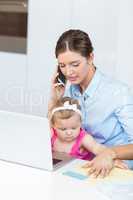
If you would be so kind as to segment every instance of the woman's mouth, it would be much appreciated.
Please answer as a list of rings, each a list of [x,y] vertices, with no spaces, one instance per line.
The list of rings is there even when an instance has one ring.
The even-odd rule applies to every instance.
[[[77,79],[77,77],[68,77],[68,80],[71,82],[75,82]]]

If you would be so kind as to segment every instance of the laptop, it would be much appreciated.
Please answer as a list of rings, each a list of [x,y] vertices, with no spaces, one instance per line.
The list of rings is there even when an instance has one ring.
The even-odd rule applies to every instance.
[[[11,112],[5,111],[0,111],[0,159],[6,161],[8,161],[25,165],[37,168],[51,171],[57,169],[67,163],[74,159],[73,158],[63,153],[55,153],[52,155],[51,145],[50,130],[48,119],[45,117],[41,117],[37,116]]]

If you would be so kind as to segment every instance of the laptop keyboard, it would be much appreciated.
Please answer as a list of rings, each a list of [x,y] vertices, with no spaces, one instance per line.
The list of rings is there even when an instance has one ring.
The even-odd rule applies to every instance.
[[[53,165],[54,165],[62,161],[63,160],[53,158]]]

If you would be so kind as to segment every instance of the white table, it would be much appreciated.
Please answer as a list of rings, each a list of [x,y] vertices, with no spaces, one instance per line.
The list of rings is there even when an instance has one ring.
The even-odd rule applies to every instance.
[[[7,162],[1,161],[0,162],[0,199],[5,200],[60,200],[73,200],[71,199],[78,200],[88,199],[93,200],[108,200],[110,199],[104,196],[103,195],[103,194],[98,191],[97,191],[95,187],[90,187],[82,181],[75,180],[74,178],[70,178],[61,174],[58,174],[54,172],[50,172],[37,169]]]

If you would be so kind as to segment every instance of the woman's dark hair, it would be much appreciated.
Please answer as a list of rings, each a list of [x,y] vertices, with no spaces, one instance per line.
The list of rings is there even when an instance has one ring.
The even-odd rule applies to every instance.
[[[56,59],[60,53],[63,53],[68,50],[76,52],[83,56],[87,58],[93,50],[93,47],[90,39],[87,33],[83,32],[84,31],[71,29],[62,34],[59,38],[56,45],[55,51]]]

